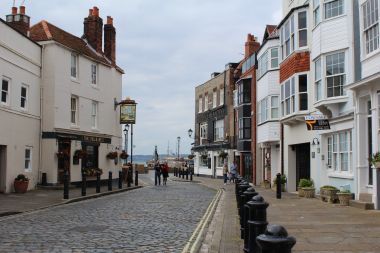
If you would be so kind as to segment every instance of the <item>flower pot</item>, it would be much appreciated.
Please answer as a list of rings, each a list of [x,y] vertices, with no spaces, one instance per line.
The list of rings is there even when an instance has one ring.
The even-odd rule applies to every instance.
[[[339,199],[340,205],[343,206],[347,206],[349,205],[349,201],[350,201],[352,197],[351,193],[337,193],[337,195]]]
[[[305,196],[304,193],[303,188],[299,187],[298,190],[298,196],[300,197],[304,197]]]
[[[335,203],[338,199],[337,192],[339,192],[339,190],[337,189],[321,188],[320,191],[321,200],[325,202],[331,203]]]
[[[302,189],[304,193],[304,197],[309,198],[314,198],[315,196],[315,188],[304,187],[303,189],[302,187]]]
[[[266,181],[264,181],[263,184],[265,189],[270,189],[270,182]]]
[[[16,193],[26,193],[28,188],[28,185],[29,181],[23,181],[15,180],[14,183],[14,188]]]
[[[378,169],[380,169],[380,161],[378,162],[374,162],[374,167]]]

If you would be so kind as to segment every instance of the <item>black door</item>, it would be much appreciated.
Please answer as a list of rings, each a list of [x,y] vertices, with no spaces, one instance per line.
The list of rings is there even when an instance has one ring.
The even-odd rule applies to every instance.
[[[295,145],[296,151],[296,179],[297,184],[296,185],[298,190],[298,185],[299,181],[303,178],[310,179],[310,143],[303,143],[305,144],[301,144]]]

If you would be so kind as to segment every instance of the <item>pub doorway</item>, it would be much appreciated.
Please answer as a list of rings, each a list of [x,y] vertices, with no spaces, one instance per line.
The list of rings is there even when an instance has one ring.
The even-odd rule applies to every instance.
[[[0,193],[5,193],[6,191],[6,146],[2,145],[0,145]]]
[[[82,145],[82,149],[86,152],[86,156],[82,159],[82,171],[83,169],[92,168],[98,168],[98,164],[99,144],[97,143],[83,142]]]
[[[59,139],[58,142],[58,171],[57,176],[58,176],[57,180],[59,184],[63,184],[64,182],[64,176],[66,171],[68,172],[69,178],[70,180],[70,164],[71,144],[71,140],[69,139]]]
[[[298,186],[300,179],[307,178],[305,179],[310,179],[310,143],[304,143],[302,144],[294,145],[296,153],[296,187],[298,190]]]

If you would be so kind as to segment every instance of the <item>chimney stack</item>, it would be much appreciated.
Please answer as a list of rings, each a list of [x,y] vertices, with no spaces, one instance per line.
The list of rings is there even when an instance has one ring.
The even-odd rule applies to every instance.
[[[30,26],[30,17],[25,14],[25,6],[20,6],[19,9],[19,13],[17,13],[17,7],[12,7],[12,13],[6,16],[6,21],[10,26],[26,36],[29,30]]]
[[[260,46],[260,44],[252,34],[248,34],[247,36],[247,40],[245,44],[245,57],[247,57],[249,56],[258,50]]]
[[[107,23],[108,24],[104,25],[104,53],[107,58],[110,59],[113,64],[115,64],[116,60],[116,31],[114,26],[113,25],[113,19],[111,16],[107,16]]]
[[[92,7],[94,8],[89,10],[89,16],[84,19],[84,33],[83,38],[87,39],[88,43],[99,53],[102,53],[103,28],[103,22],[101,18],[99,16],[99,9],[96,7]]]

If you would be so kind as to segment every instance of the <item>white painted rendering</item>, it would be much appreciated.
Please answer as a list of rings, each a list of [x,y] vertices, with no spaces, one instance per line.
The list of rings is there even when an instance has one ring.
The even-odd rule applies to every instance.
[[[2,119],[0,129],[0,192],[4,192],[8,193],[13,191],[13,181],[18,174],[24,174],[30,179],[28,189],[34,189],[39,180],[40,172],[40,141],[39,137],[40,129],[40,91],[41,69],[41,48],[36,44],[7,25],[0,20],[0,89],[2,77],[9,80],[9,102],[5,104],[0,102],[0,118]],[[25,109],[21,108],[21,89],[22,85],[26,85],[27,89],[27,105]],[[25,171],[25,148],[31,149],[31,169]]]

